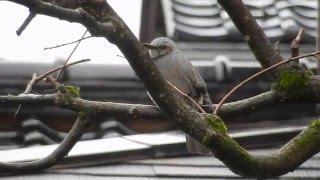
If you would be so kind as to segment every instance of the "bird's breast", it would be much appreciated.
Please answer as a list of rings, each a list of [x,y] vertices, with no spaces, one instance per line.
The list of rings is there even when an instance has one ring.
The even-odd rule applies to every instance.
[[[157,67],[161,73],[164,78],[181,91],[186,94],[189,95],[193,92],[193,88],[191,80],[188,79],[189,76],[187,74],[183,74],[184,71],[182,71],[180,66],[175,59],[172,59],[172,57],[164,56],[156,60],[155,63]]]

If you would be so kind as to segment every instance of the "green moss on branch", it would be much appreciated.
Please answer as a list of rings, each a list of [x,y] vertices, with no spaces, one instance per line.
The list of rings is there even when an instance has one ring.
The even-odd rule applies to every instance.
[[[303,91],[304,93],[304,88],[307,87],[308,82],[313,75],[314,74],[310,71],[303,71],[305,72],[293,69],[295,70],[289,69],[291,70],[282,70],[280,73],[279,79],[277,81],[273,86],[273,89],[286,92],[292,94],[301,94]]]
[[[320,147],[317,142],[320,142],[320,120],[315,120],[303,131],[280,149],[276,151],[261,155],[253,155],[244,149],[227,134],[219,133],[207,134],[203,139],[206,146],[210,148],[214,155],[225,164],[235,173],[245,177],[260,178],[270,178],[280,176],[296,169],[303,163],[319,151]]]
[[[206,119],[208,126],[214,131],[220,133],[225,134],[227,133],[227,129],[224,123],[220,117],[213,115],[209,115],[211,116],[207,116]]]

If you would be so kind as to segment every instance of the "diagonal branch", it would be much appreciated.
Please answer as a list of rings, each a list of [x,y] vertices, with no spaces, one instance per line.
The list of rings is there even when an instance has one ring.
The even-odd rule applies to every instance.
[[[216,147],[215,150],[211,149],[214,155],[224,163],[234,172],[243,176],[248,177],[262,179],[279,176],[285,174],[294,170],[300,166],[305,160],[310,158],[316,153],[320,151],[320,147],[318,143],[315,143],[320,141],[320,120],[315,120],[303,131],[281,148],[279,150],[271,152],[268,154],[262,155],[258,155],[250,154],[244,149],[235,142],[230,136],[212,133],[205,141],[207,146],[212,147]]]
[[[60,76],[67,66],[67,64],[70,59],[80,44],[82,40],[85,36],[87,34],[88,30],[85,30],[84,34],[83,35],[79,41],[78,41],[76,45],[73,49],[71,53],[69,55],[67,59],[65,60],[64,65],[63,65],[55,79],[57,79],[55,80],[59,79]]]
[[[60,160],[65,156],[66,156],[80,138],[87,128],[89,124],[90,120],[89,119],[85,113],[79,113],[78,119],[77,120],[67,136],[57,148],[51,153],[46,157],[42,159],[30,162],[18,163],[0,163],[0,173],[17,172],[27,172],[41,170],[48,168],[56,164],[56,162]]]
[[[28,16],[23,23],[16,32],[16,33],[19,37],[25,29],[30,23],[34,18],[36,15],[37,14],[31,11]]]
[[[259,62],[263,68],[265,68],[284,60],[275,49],[257,22],[249,10],[244,4],[241,0],[218,0],[218,2],[224,9],[228,14],[231,19],[246,41],[251,49],[254,55]]]
[[[80,41],[88,39],[94,37],[92,36],[86,36],[88,37],[84,37],[74,41],[62,44],[61,44],[54,46],[44,48],[44,50],[48,50],[58,48],[69,45],[76,43]]]

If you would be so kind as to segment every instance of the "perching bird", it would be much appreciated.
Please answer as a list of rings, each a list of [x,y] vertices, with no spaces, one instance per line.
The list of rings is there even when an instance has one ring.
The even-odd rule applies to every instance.
[[[163,76],[167,81],[178,89],[182,92],[190,97],[201,106],[201,105],[205,105],[208,107],[212,107],[212,103],[207,91],[206,83],[194,68],[189,60],[183,56],[183,54],[177,47],[172,40],[164,37],[160,37],[153,40],[150,44],[144,43],[143,45],[149,49],[150,55],[154,61],[157,67]],[[210,152],[206,147],[190,136],[186,134],[186,139],[188,151],[192,153],[209,154]],[[197,110],[193,103],[188,103],[189,105]],[[176,93],[182,97],[181,93]]]

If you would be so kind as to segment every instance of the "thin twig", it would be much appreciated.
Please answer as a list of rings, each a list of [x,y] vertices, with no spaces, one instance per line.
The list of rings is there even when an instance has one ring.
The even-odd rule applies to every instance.
[[[22,94],[27,94],[31,93],[32,90],[34,85],[45,78],[49,75],[63,68],[64,66],[65,68],[67,67],[81,63],[86,62],[91,60],[89,59],[84,59],[70,63],[65,66],[64,65],[62,66],[57,67],[48,71],[44,73],[39,76],[38,77],[36,73],[33,74],[32,78],[28,84],[25,90]],[[52,81],[51,81],[52,83],[54,82]],[[55,84],[54,86],[56,86]]]
[[[118,57],[120,57],[126,59],[124,56],[120,55],[115,55]]]
[[[23,23],[18,29],[16,32],[16,33],[19,37],[25,29],[33,19],[36,15],[36,13],[31,11],[28,16]]]
[[[227,94],[224,97],[219,103],[215,109],[213,114],[217,114],[219,111],[221,107],[228,98],[237,90],[245,84],[252,80],[269,71],[275,68],[291,61],[298,60],[302,58],[313,56],[313,57],[317,57],[320,52],[320,51],[315,52],[311,53],[310,53],[299,56],[293,57],[289,59],[282,61],[267,68],[262,70],[243,81],[236,86]]]
[[[14,118],[15,120],[22,106],[22,104],[19,104],[19,105],[14,115]]]
[[[29,94],[32,90],[33,86],[37,81],[37,77],[36,73],[34,73],[31,80],[28,84],[24,92],[22,93],[25,94]]]
[[[92,38],[94,36],[86,36],[88,37],[84,37],[75,41],[74,41],[67,43],[62,44],[50,47],[43,48],[45,49],[43,50],[48,50],[58,48],[69,45],[73,44],[86,39]]]
[[[88,31],[87,28],[83,35],[78,42],[74,48],[65,62],[63,66],[59,72],[56,78],[54,79],[58,79],[62,73],[64,71],[67,64],[69,60],[77,48],[81,42],[83,38],[84,38]]]
[[[172,87],[179,93],[184,97],[188,99],[198,108],[201,113],[206,113],[197,102],[196,102],[189,96],[181,91],[176,87],[173,85],[168,81],[167,81],[170,86]]]
[[[294,40],[292,40],[291,47],[291,57],[295,57],[299,55],[299,49],[300,43],[304,30],[305,29],[301,28],[298,34]],[[297,62],[296,62],[297,64],[299,63]]]
[[[90,61],[90,59],[84,59],[70,63],[65,66],[63,65],[50,70],[41,75],[37,77],[37,79],[35,83],[37,83],[47,77],[48,75],[53,73],[63,68],[64,67],[66,68],[70,66],[85,62]]]
[[[30,94],[33,88],[33,87],[37,80],[37,75],[38,74],[34,73],[31,80],[30,81],[27,86],[24,92],[21,94],[20,95]],[[19,104],[19,105],[15,113],[14,118],[16,118],[22,106],[22,104]]]
[[[56,89],[58,89],[59,85],[60,85],[59,82],[56,81],[51,75],[47,75],[46,78],[46,80],[50,82],[54,87]]]

